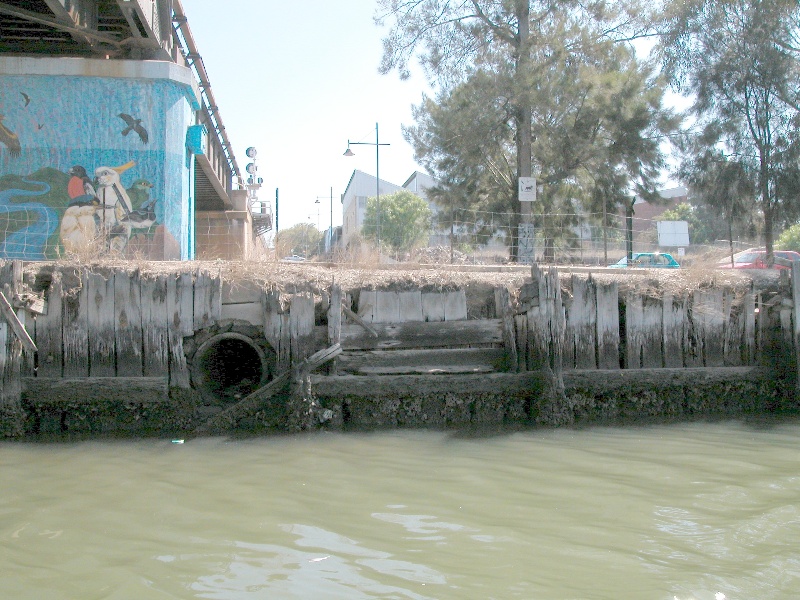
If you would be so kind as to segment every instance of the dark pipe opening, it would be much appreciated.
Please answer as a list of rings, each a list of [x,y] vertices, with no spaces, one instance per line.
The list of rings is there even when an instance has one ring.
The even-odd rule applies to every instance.
[[[227,334],[212,339],[201,347],[196,367],[201,380],[200,384],[215,397],[225,402],[237,401],[259,388],[265,376],[264,357],[251,342],[242,336]]]

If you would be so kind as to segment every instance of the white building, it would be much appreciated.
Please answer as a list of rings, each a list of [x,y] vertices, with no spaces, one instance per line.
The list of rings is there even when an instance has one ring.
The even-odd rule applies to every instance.
[[[366,210],[367,198],[376,196],[376,177],[355,169],[342,196],[341,200],[343,207],[343,222],[341,240],[342,247],[347,247],[353,240],[358,238],[364,222],[364,217]],[[380,196],[386,195],[403,190],[409,191],[424,199],[435,216],[438,212],[438,207],[427,198],[427,190],[438,183],[431,175],[416,171],[401,186],[382,180],[380,182]],[[434,233],[431,239],[432,244],[436,241]]]

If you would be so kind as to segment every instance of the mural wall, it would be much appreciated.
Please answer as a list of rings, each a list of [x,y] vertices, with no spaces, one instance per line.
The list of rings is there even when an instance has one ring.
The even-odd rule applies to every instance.
[[[142,78],[33,75],[4,75],[0,61],[0,257],[33,260],[51,259],[71,255],[112,253],[120,256],[156,259],[191,259],[190,227],[191,161],[186,148],[186,129],[194,123],[196,101],[190,87],[174,81]]]

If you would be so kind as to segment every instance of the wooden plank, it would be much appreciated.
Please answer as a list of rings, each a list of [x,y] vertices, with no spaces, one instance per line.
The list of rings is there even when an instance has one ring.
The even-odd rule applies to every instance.
[[[116,319],[114,301],[114,278],[112,273],[107,279],[103,274],[96,272],[89,272],[85,281],[88,291],[88,300],[87,313],[89,337],[89,377],[112,377],[116,376],[115,353],[115,325]]]
[[[169,338],[169,318],[167,296],[167,285],[168,277],[164,275],[158,275],[154,278],[147,278],[141,279],[141,294],[143,345],[143,376],[148,377],[169,377],[169,370],[170,343]]]
[[[264,336],[267,341],[273,348],[277,354],[279,349],[280,339],[280,316],[281,310],[279,292],[272,290],[265,290],[261,299],[264,316]]]
[[[400,303],[398,293],[391,291],[378,291],[375,293],[376,307],[373,316],[372,322],[379,323],[400,323]]]
[[[734,311],[734,307],[735,297],[731,290],[726,290],[724,297],[726,321],[724,343],[724,362],[725,366],[740,366],[743,364],[742,360],[744,343],[743,339],[744,327],[744,318],[741,310]],[[789,346],[792,346],[791,314],[790,316],[787,330],[789,333]]]
[[[603,369],[616,369],[620,368],[619,359],[619,345],[620,341],[618,283],[609,283],[605,284],[597,283],[596,288],[597,316],[597,326],[598,368]]]
[[[343,310],[342,302],[343,298],[341,286],[335,284],[331,286],[330,302],[328,312],[328,340],[330,345],[340,343],[342,327],[342,314]]]
[[[514,316],[515,334],[517,349],[517,372],[523,372],[528,371],[527,339],[528,335],[527,328],[527,313]]]
[[[429,322],[437,322],[445,320],[445,299],[444,294],[429,292],[427,293],[421,293],[421,299],[423,316],[423,320]]]
[[[458,290],[456,291],[448,292],[444,294],[444,313],[445,321],[467,320],[467,309],[466,296],[464,290]]]
[[[664,367],[669,368],[679,368],[684,366],[684,350],[686,343],[686,323],[687,317],[685,300],[677,299],[670,294],[665,294],[662,299],[662,318],[664,353]]]
[[[755,312],[756,316],[755,329],[756,351],[756,356],[765,350],[768,340],[767,334],[769,326],[769,321],[768,308],[761,293],[757,293],[755,300]]]
[[[637,369],[642,367],[641,359],[643,327],[642,308],[642,297],[634,291],[626,294],[625,305],[625,368],[630,369]]]
[[[566,319],[560,283],[560,277],[557,268],[550,267],[546,277],[549,302],[549,324],[551,339],[551,367],[556,378],[561,382],[566,340]]]
[[[212,431],[218,427],[227,425],[231,426],[235,425],[237,420],[242,416],[258,407],[263,401],[268,399],[285,388],[288,384],[290,380],[290,371],[284,371],[278,375],[269,382],[243,399],[207,420],[204,424],[196,428],[193,433],[199,434]]]
[[[190,389],[190,376],[183,345],[183,338],[194,334],[194,289],[192,275],[188,273],[181,273],[167,277],[167,306],[169,357],[169,383],[170,387]]]
[[[290,306],[289,321],[291,352],[291,363],[295,364],[309,357],[314,352],[314,339],[313,335],[315,322],[314,299],[311,294],[296,294],[291,297]]]
[[[517,371],[519,367],[518,361],[517,344],[515,332],[515,327],[513,311],[511,305],[509,290],[504,287],[497,287],[495,290],[495,310],[496,314],[502,323],[503,343],[510,371]]]
[[[62,298],[63,350],[63,377],[89,377],[89,343],[88,310],[89,299],[87,283],[88,272],[84,270],[78,274],[78,287],[65,287]],[[71,280],[75,278],[75,273],[72,274]],[[65,272],[65,277],[69,274]]]
[[[698,335],[697,341],[701,350],[702,365],[708,367],[719,367],[724,366],[724,329],[725,323],[723,301],[723,289],[710,289],[708,290],[695,290],[692,295],[692,320],[694,324],[694,328]]]
[[[420,290],[413,291],[405,291],[397,293],[399,304],[399,322],[424,322],[422,304],[422,295]]]
[[[331,287],[330,300],[327,317],[328,325],[328,345],[340,344],[341,339],[343,304],[342,306],[343,297],[342,290],[340,286],[334,283]],[[337,374],[338,368],[338,360],[334,359],[329,363],[328,372],[329,375]]]
[[[221,304],[223,307],[227,304],[260,303],[264,291],[261,285],[255,282],[238,280],[236,281],[226,281],[221,282]]]
[[[597,369],[596,347],[597,327],[597,308],[594,281],[590,278],[585,278],[572,275],[572,300],[566,313],[567,325],[567,345],[565,357],[565,367],[584,369]]]
[[[3,263],[0,267],[0,289],[5,295],[9,308],[7,315],[9,330],[21,343],[22,352],[20,357],[19,376],[33,376],[36,348],[30,333],[34,331],[34,325],[31,317],[23,307],[15,308],[11,305],[16,306],[22,289],[23,279],[23,264],[19,259]]]
[[[195,429],[194,434],[212,430],[222,425],[234,425],[239,418],[255,409],[265,400],[282,390],[289,382],[291,378],[291,372],[287,370],[277,375],[273,379],[238,402],[212,417],[203,425]],[[310,372],[336,357],[342,352],[341,347],[336,343],[334,346],[322,350],[305,359],[296,365],[299,371]]]
[[[751,292],[744,296],[742,308],[743,314],[744,341],[743,352],[743,363],[746,365],[754,365],[756,362],[756,330],[755,326],[756,320],[756,315],[755,311],[756,303],[756,296]]]
[[[0,317],[0,359],[0,409],[5,416],[6,423],[0,423],[6,426],[0,431],[1,435],[17,435],[22,433],[22,423],[9,423],[13,419],[12,415],[21,415],[20,403],[21,397],[21,379],[22,343],[10,330],[9,325]]]
[[[367,332],[372,336],[377,338],[378,334],[376,330],[372,327],[370,323],[361,318],[361,316],[351,310],[345,305],[343,303],[342,309],[345,315],[351,319],[357,324],[359,325]]]
[[[663,331],[663,307],[662,300],[645,296],[642,303],[642,345],[641,364],[642,368],[664,368],[664,362],[662,341]]]
[[[356,311],[363,320],[370,323],[375,321],[375,312],[377,309],[377,292],[372,290],[366,290],[362,289],[359,293],[358,300],[358,310]]]
[[[260,328],[264,327],[264,312],[261,300],[255,302],[228,304],[222,304],[221,311],[220,320],[232,320],[245,321]]]
[[[345,350],[432,348],[436,348],[492,344],[503,345],[502,323],[500,319],[465,321],[405,323],[399,324],[372,324],[380,336],[376,339],[358,325],[344,325],[342,329],[342,346]]]
[[[195,273],[194,290],[194,330],[196,331],[210,327],[215,324],[220,320],[221,312],[221,280],[219,276],[214,276],[205,271],[199,270]]]
[[[10,304],[4,293],[0,291],[0,312],[8,325],[10,330],[22,344],[22,347],[30,352],[37,352],[37,348],[33,340],[28,333],[23,324],[19,319]]]
[[[368,374],[433,373],[438,372],[447,373],[494,372],[505,362],[506,356],[505,350],[500,348],[468,348],[460,349],[393,350],[353,351],[343,354],[337,359],[339,372],[358,374]]]
[[[43,377],[61,377],[63,373],[63,342],[62,319],[62,301],[63,287],[61,270],[55,269],[52,275],[51,283],[47,292],[47,309],[45,313],[37,317],[35,321],[35,339],[38,349],[38,368],[37,375]]]
[[[537,371],[541,370],[550,364],[550,340],[549,321],[546,306],[540,305],[530,308],[527,312],[527,342],[526,346],[527,364],[527,370],[532,371]],[[547,304],[546,300],[543,304]]]
[[[115,348],[116,356],[116,376],[127,377],[142,377],[144,372],[143,357],[143,342],[141,288],[140,275],[138,271],[129,272],[117,270],[114,275]]]
[[[12,350],[10,343],[14,339],[14,335],[9,335],[9,327],[5,320],[0,317],[0,408],[7,409],[8,406],[18,406],[19,398],[15,398],[11,397],[7,399],[6,394],[6,389],[9,384],[13,382],[14,377],[6,371],[11,362]]]

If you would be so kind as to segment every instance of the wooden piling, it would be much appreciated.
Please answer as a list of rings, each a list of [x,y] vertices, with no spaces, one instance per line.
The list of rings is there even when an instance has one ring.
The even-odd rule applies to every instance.
[[[141,299],[142,287],[138,270],[130,271],[117,270],[113,275],[114,295],[116,370],[115,377],[143,377],[144,369],[142,314],[142,303]]]
[[[513,372],[518,371],[518,364],[517,345],[515,333],[514,317],[511,305],[509,292],[507,288],[503,287],[499,287],[495,289],[495,309],[497,317],[502,320],[503,345],[507,354],[509,370]]]
[[[596,287],[597,317],[597,347],[598,369],[620,369],[619,355],[620,333],[618,287],[617,283],[602,284],[598,283]]]
[[[168,320],[169,368],[169,388],[190,389],[190,376],[183,344],[183,338],[194,334],[194,311],[193,282],[191,273],[181,273],[167,277],[167,314]]]
[[[35,339],[38,350],[38,367],[37,376],[44,377],[63,377],[63,361],[62,298],[63,294],[62,275],[61,270],[55,269],[52,274],[51,282],[46,295],[46,312],[35,319]]]
[[[572,298],[566,314],[567,323],[565,357],[565,368],[590,369],[597,369],[596,345],[597,341],[597,311],[595,285],[591,277],[586,278],[573,275],[571,279],[572,293]]]
[[[343,305],[342,304],[342,290],[340,286],[334,283],[331,287],[330,296],[330,301],[327,315],[328,319],[328,345],[332,346],[340,343],[341,339]],[[337,362],[335,358],[329,362],[328,371],[328,375],[335,375],[337,371]]]
[[[87,312],[89,339],[89,377],[112,377],[116,376],[115,351],[115,329],[114,274],[110,273],[107,277],[98,272],[89,272],[86,281],[88,293],[88,301]]]
[[[89,298],[87,282],[89,272],[85,269],[81,271],[64,272],[65,278],[69,274],[69,280],[74,286],[64,288],[62,300],[63,350],[63,359],[64,363],[63,376],[69,378],[89,376],[89,331],[88,312]]]
[[[170,344],[169,339],[169,317],[167,297],[167,275],[156,275],[158,276],[140,279],[141,291],[141,317],[143,341],[143,371],[145,377],[169,377],[169,368]]]

